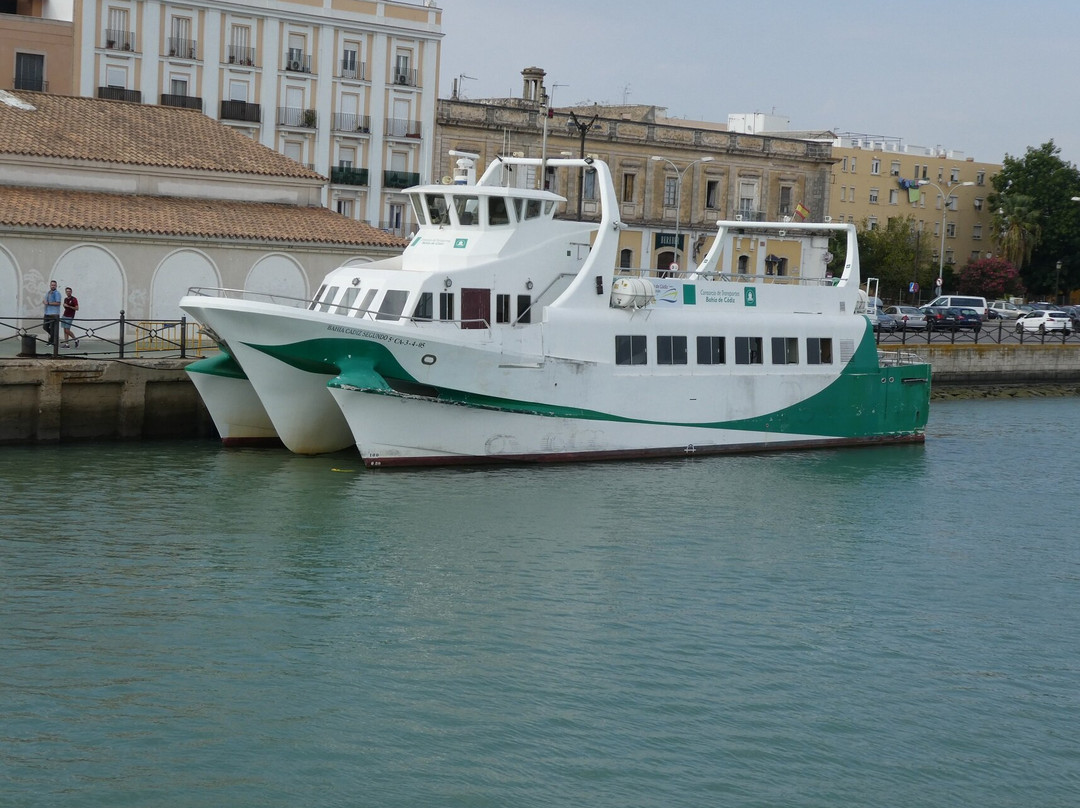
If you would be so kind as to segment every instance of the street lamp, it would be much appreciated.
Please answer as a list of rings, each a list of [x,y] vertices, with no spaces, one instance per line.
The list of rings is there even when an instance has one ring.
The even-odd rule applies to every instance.
[[[1054,305],[1059,305],[1060,303],[1059,284],[1060,276],[1060,272],[1062,268],[1062,261],[1058,260],[1056,263],[1055,284],[1054,291]]]
[[[583,122],[577,117],[574,111],[570,109],[567,124],[567,129],[570,134],[576,133],[580,135],[580,158],[585,159],[585,143],[586,135],[599,119],[599,114],[595,112],[589,121]],[[584,179],[585,170],[583,167],[580,178],[577,211],[577,218],[580,222],[582,218]]]
[[[939,270],[936,283],[938,295],[942,290],[943,278],[944,248],[946,216],[953,190],[960,187],[975,186],[975,182],[969,181],[963,182],[947,187],[948,193],[942,190],[940,186],[928,180],[918,180],[919,187],[928,185],[936,189],[943,199],[943,206],[940,239],[939,262]]]
[[[680,171],[677,165],[669,159],[658,155],[650,156],[650,161],[665,162],[674,170],[676,177],[675,232],[675,242],[673,254],[677,256],[679,249],[681,197],[682,180],[686,173],[694,166],[698,164],[710,162],[715,159],[711,156],[702,157],[691,162]]]

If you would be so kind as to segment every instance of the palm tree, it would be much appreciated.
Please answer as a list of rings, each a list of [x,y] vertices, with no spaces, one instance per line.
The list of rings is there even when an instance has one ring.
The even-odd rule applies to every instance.
[[[1040,240],[1042,232],[1041,220],[1042,212],[1034,208],[1034,201],[1032,197],[1020,194],[1005,194],[1000,197],[1000,205],[993,217],[992,225],[996,241],[1004,257],[1019,268],[1029,261],[1035,248]]]

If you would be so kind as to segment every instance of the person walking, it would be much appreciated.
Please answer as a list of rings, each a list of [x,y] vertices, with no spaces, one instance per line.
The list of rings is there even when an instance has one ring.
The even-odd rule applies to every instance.
[[[72,325],[75,314],[79,308],[79,303],[77,298],[73,295],[71,287],[65,288],[65,296],[62,302],[63,308],[63,312],[61,318],[61,323],[64,330],[64,342],[62,347],[67,348],[71,346],[69,344],[73,339],[75,348],[79,346],[79,340],[75,338],[72,330]]]
[[[53,345],[57,342],[59,333],[60,309],[62,297],[57,287],[57,282],[53,279],[50,283],[50,288],[43,299],[44,309],[44,317],[43,328],[49,336],[48,345]]]

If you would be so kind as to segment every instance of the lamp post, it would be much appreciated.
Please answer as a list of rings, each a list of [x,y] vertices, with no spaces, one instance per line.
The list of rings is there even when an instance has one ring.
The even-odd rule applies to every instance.
[[[580,137],[580,158],[585,159],[585,143],[586,135],[599,119],[599,114],[595,112],[589,122],[582,122],[576,115],[574,111],[570,110],[567,125],[568,132],[572,134],[577,133]],[[577,210],[577,219],[581,221],[582,215],[584,180],[585,169],[583,167],[579,181],[579,188]]]
[[[1054,291],[1054,306],[1060,305],[1060,299],[1059,286],[1060,274],[1062,267],[1062,261],[1059,259],[1056,263],[1055,284]]]
[[[936,189],[943,199],[943,206],[940,239],[939,262],[939,270],[936,283],[937,289],[937,294],[941,294],[943,281],[944,248],[946,217],[949,205],[949,200],[954,189],[961,187],[972,186],[976,184],[971,181],[962,182],[947,187],[948,193],[942,190],[940,186],[928,180],[918,180],[919,187],[928,185]]]
[[[711,156],[702,157],[691,162],[681,170],[674,162],[667,158],[657,155],[652,155],[649,160],[667,163],[675,171],[676,179],[675,222],[675,242],[673,250],[673,255],[677,256],[679,249],[681,203],[681,190],[683,177],[694,165],[710,162],[715,159]]]

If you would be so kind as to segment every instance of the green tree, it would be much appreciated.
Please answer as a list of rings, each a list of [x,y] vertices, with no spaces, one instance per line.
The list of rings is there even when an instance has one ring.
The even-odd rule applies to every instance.
[[[1028,210],[1026,229],[1031,236],[1033,223],[1030,212],[1038,211],[1038,231],[1025,261],[1020,264],[1015,253],[1005,255],[1017,263],[1024,285],[1038,296],[1052,296],[1059,275],[1061,289],[1068,290],[1080,287],[1080,204],[1071,200],[1080,194],[1080,173],[1076,166],[1061,159],[1059,150],[1051,140],[1037,148],[1029,147],[1022,158],[1005,155],[1002,171],[991,179],[994,190],[987,201],[996,215],[995,222],[1006,229],[995,234],[1003,252],[1008,241],[1009,215],[1015,218],[1014,226],[1019,227],[1023,209]],[[1058,261],[1063,262],[1060,274],[1056,266]]]
[[[957,287],[958,292],[983,296],[989,300],[1000,299],[1015,295],[1023,295],[1024,288],[1016,266],[1005,258],[991,257],[977,260],[969,263],[956,273]]]
[[[1034,200],[1027,195],[1015,193],[1002,195],[992,217],[992,225],[995,241],[1004,258],[1016,267],[1022,267],[1029,262],[1042,234],[1042,212],[1034,208]]]
[[[913,216],[890,218],[885,227],[869,228],[868,222],[864,221],[858,233],[858,241],[862,279],[874,277],[879,279],[879,293],[882,298],[899,301],[908,300],[908,287],[913,280],[923,285],[930,277],[929,261],[932,247],[925,235],[917,233]]]

